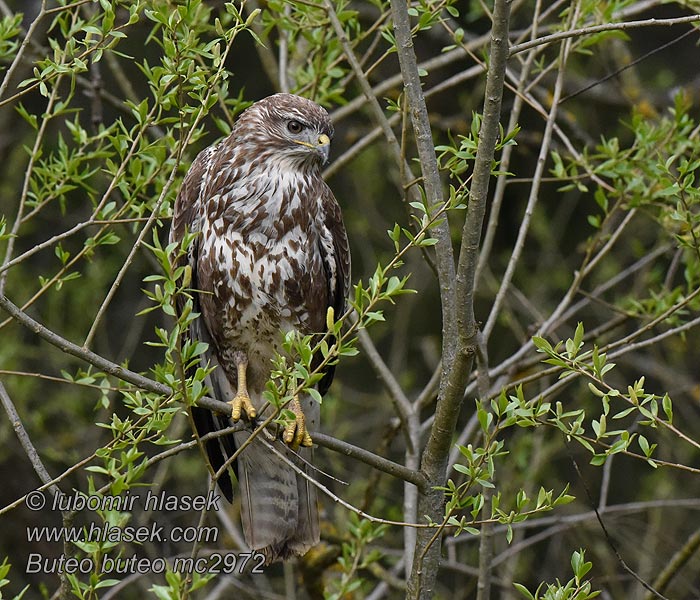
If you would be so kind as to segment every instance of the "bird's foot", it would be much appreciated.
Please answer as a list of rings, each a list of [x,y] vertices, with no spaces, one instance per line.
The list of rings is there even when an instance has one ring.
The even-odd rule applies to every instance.
[[[311,447],[313,443],[311,438],[306,428],[305,417],[297,396],[294,396],[288,407],[295,415],[295,419],[286,425],[283,434],[283,441],[290,446],[293,450],[297,450],[300,446]]]
[[[241,351],[236,351],[233,358],[237,368],[237,392],[235,396],[229,403],[232,407],[231,419],[235,422],[240,420],[243,410],[249,420],[253,420],[257,416],[257,411],[253,405],[247,390],[247,378],[246,376],[248,361],[246,354]]]
[[[243,392],[239,391],[233,399],[229,403],[232,407],[231,419],[236,423],[241,417],[244,411],[249,420],[255,419],[257,412],[247,392]]]

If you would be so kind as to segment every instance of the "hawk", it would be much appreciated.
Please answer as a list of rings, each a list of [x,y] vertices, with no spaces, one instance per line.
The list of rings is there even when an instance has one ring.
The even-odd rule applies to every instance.
[[[256,102],[240,115],[228,137],[199,153],[182,182],[176,201],[169,241],[180,242],[187,231],[197,234],[187,256],[179,260],[191,267],[195,309],[200,315],[190,327],[189,336],[209,344],[203,362],[215,367],[209,379],[209,387],[216,399],[232,404],[232,420],[262,418],[271,413],[261,396],[271,375],[273,355],[281,350],[282,334],[294,329],[302,334],[325,333],[328,307],[342,315],[350,276],[350,257],[347,237],[339,206],[321,175],[321,166],[327,161],[333,130],[328,113],[313,101],[291,94],[276,94]],[[303,554],[320,540],[316,488],[256,437],[237,457],[234,467],[240,490],[242,527],[248,546],[265,554],[267,562]],[[302,470],[309,472],[312,441],[308,432],[319,426],[319,405],[304,394],[287,405],[296,417],[278,436],[276,431],[265,431],[265,438]],[[215,473],[250,436],[248,430],[209,439],[204,448]],[[229,420],[204,409],[193,406],[192,415],[198,437],[230,426]],[[231,503],[233,496],[231,479],[226,475],[217,482],[222,493]],[[334,375],[330,366],[316,387],[322,395],[326,392]]]

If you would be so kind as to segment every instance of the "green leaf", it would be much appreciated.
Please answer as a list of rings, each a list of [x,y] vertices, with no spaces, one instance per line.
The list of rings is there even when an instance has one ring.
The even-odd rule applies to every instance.
[[[667,419],[668,423],[672,425],[673,419],[673,412],[672,403],[671,399],[668,394],[664,394],[662,401],[662,407]]]
[[[323,400],[323,399],[321,395],[316,388],[309,388],[306,390],[309,394],[317,403],[321,404]]]
[[[606,394],[595,386],[592,382],[588,382],[588,387],[591,392],[596,396],[601,397],[601,398],[606,396]]]
[[[106,579],[98,582],[94,587],[95,589],[99,589],[113,586],[121,582],[121,580],[115,579]]]
[[[522,596],[529,600],[535,600],[535,596],[532,595],[526,587],[521,584],[517,583],[513,583],[513,587],[514,586],[516,590],[520,592]]]
[[[537,336],[533,336],[532,339],[533,342],[538,351],[548,353],[548,354],[552,353],[552,347],[550,343],[545,339],[541,337]]]
[[[591,465],[597,466],[601,466],[606,463],[607,457],[605,454],[595,454],[591,459],[590,461],[589,461]]]

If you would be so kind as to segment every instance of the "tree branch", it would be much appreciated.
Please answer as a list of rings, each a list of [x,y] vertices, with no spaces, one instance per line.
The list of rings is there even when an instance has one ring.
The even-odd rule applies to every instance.
[[[498,318],[502,304],[518,263],[524,247],[534,209],[540,196],[540,189],[549,152],[558,110],[558,103],[561,96],[564,82],[565,68],[572,40],[567,40],[561,47],[558,70],[552,103],[547,119],[535,170],[525,211],[523,215],[514,247],[499,289],[494,300],[489,316],[483,330],[486,344],[487,343]]]
[[[21,419],[3,383],[0,380],[0,400],[19,440],[35,472],[43,484],[50,484],[52,480],[22,423]],[[55,484],[51,484],[49,488],[54,495],[59,491]]]
[[[425,477],[419,472],[411,469],[356,446],[328,435],[317,432],[311,432],[312,439],[318,445],[363,462],[381,471],[413,484],[421,490],[425,489],[427,483]]]
[[[606,31],[626,30],[644,27],[657,26],[670,26],[687,23],[694,23],[700,21],[700,15],[695,14],[683,17],[664,19],[651,19],[627,22],[615,23],[608,23],[599,25],[584,27],[552,34],[520,44],[514,45],[510,48],[509,57],[534,47],[549,44],[553,42],[575,37],[579,37]]]
[[[401,0],[391,0],[391,7],[399,61],[404,83],[404,90],[407,100],[423,177],[427,207],[439,206],[443,200],[442,188],[429,118],[412,39],[410,22],[407,10],[407,4]],[[443,219],[440,223],[432,228],[431,233],[438,241],[435,245],[436,261],[442,308],[443,360],[449,362],[456,349],[456,301],[453,283],[455,279],[454,253],[447,219]]]
[[[500,176],[496,183],[487,227],[484,236],[475,275],[475,284],[478,288],[482,273],[488,262],[496,232],[506,187],[508,182],[508,177]],[[523,91],[526,87],[537,52],[530,52],[522,66],[514,100],[510,113],[508,131],[512,131],[517,125],[525,100],[523,96]],[[501,172],[508,172],[512,153],[516,146],[508,145],[503,149],[499,165]],[[535,6],[531,36],[534,40],[537,36],[539,29],[541,2],[537,1]]]
[[[32,318],[13,303],[5,296],[0,293],[0,308],[4,309],[13,319],[52,345],[66,353],[89,363],[103,371],[122,380],[137,386],[142,389],[166,396],[172,395],[172,391],[169,386],[159,383],[114,363],[95,353],[63,338]]]
[[[504,0],[496,0],[491,37],[490,66],[487,76],[484,113],[457,270],[453,270],[454,278],[449,280],[450,294],[441,294],[443,305],[443,317],[451,320],[443,323],[443,336],[451,336],[449,340],[443,340],[443,372],[433,425],[422,459],[421,468],[432,486],[442,485],[446,476],[447,461],[466,383],[472,367],[477,331],[473,305],[475,273],[480,239],[485,212],[491,168],[499,131],[500,113],[508,51],[508,27],[510,4]],[[420,105],[424,104],[410,34],[408,15],[398,0],[393,0],[392,5],[399,56],[415,127],[429,128],[427,113],[420,110]],[[440,549],[439,543],[432,545],[430,532],[418,531],[416,553],[408,597],[412,599],[427,599],[432,597],[438,568]],[[436,491],[421,497],[419,512],[437,520],[442,518],[442,494]],[[434,182],[437,173],[426,172],[427,158],[421,155],[429,200],[428,181]],[[433,140],[417,133],[419,148]],[[451,307],[453,312],[446,316]]]
[[[421,462],[421,469],[432,486],[443,484],[446,475],[447,459],[468,375],[471,369],[473,354],[470,350],[476,337],[476,326],[473,310],[474,274],[493,156],[499,128],[500,110],[508,46],[507,42],[509,5],[506,1],[496,1],[491,48],[491,66],[487,79],[486,105],[460,256],[460,266],[456,272],[448,224],[446,220],[432,233],[437,239],[436,250],[442,309],[442,375],[434,422]],[[438,204],[443,196],[428,114],[422,89],[406,4],[400,0],[392,0],[391,4],[398,55],[421,165],[428,206]],[[414,565],[409,585],[408,597],[414,599],[432,597],[439,559],[439,545],[430,548],[432,534],[420,531],[417,537]],[[435,490],[420,497],[419,514],[429,514],[431,518],[440,519],[442,514],[442,494]]]
[[[668,585],[673,578],[692,557],[700,547],[700,529],[696,529],[690,536],[679,550],[674,555],[662,571],[653,582],[652,586],[655,592],[649,591],[645,597],[645,600],[654,600],[657,596],[656,592],[664,593]]]
[[[2,382],[0,382],[0,400],[12,424],[18,438],[37,475],[44,485],[55,495],[60,491],[57,485],[53,483],[51,478],[23,425],[13,403]],[[70,585],[66,574],[62,572],[59,576],[60,580],[59,592],[61,598],[68,598],[70,593]],[[63,528],[68,528],[72,524],[73,514],[67,511],[61,511]],[[71,557],[73,550],[72,545],[68,542],[63,541],[64,556]]]
[[[413,411],[412,405],[395,377],[382,358],[369,335],[365,329],[358,330],[358,340],[368,358],[373,369],[382,382],[389,393],[404,430],[407,434],[407,420]],[[406,440],[409,447],[413,447],[414,441],[407,437]]]
[[[62,351],[78,358],[121,380],[132,384],[142,389],[168,397],[172,396],[172,389],[168,386],[155,381],[112,362],[97,354],[73,343],[53,332],[22,311],[5,296],[0,294],[0,306],[19,323]],[[345,442],[314,431],[313,438],[319,445],[354,458],[390,475],[397,477],[415,485],[421,489],[425,487],[426,481],[422,474],[406,467]],[[196,405],[230,417],[232,405],[207,397],[203,397],[197,401]],[[4,388],[0,382],[0,399],[7,410],[4,393]],[[47,473],[44,482],[52,480]],[[10,417],[14,424],[16,419]]]

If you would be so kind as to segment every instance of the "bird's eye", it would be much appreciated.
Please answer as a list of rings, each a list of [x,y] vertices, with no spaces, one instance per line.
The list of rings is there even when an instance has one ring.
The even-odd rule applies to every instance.
[[[304,128],[304,125],[300,122],[296,120],[290,120],[287,125],[287,128],[289,132],[293,134],[297,134],[301,132]]]

